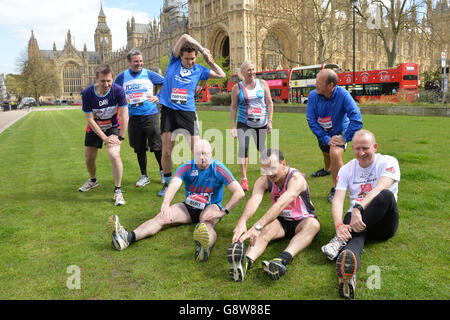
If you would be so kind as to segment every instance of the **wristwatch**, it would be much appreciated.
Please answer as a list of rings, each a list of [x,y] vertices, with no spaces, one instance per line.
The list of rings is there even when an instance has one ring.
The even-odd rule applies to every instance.
[[[223,207],[222,210],[223,212],[224,210],[225,214],[229,214],[229,210],[225,207]]]
[[[122,141],[126,139],[125,138],[119,135],[118,138],[121,142]]]
[[[260,231],[264,228],[262,226],[257,223],[256,223],[253,225],[254,227],[257,231]]]
[[[361,205],[360,203],[356,202],[354,204],[354,208],[357,208],[360,212],[361,214],[364,210],[364,209]]]

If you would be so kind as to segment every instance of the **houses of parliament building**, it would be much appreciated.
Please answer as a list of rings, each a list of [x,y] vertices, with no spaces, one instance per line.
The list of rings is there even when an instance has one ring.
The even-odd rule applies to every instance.
[[[175,43],[182,34],[188,33],[211,51],[215,57],[220,56],[229,57],[227,61],[231,73],[236,73],[244,60],[253,60],[257,70],[269,70],[289,68],[301,65],[317,64],[322,56],[322,62],[338,63],[342,69],[352,69],[353,59],[352,42],[351,7],[348,0],[336,0],[331,2],[332,6],[339,6],[347,18],[332,17],[330,22],[317,28],[315,19],[316,15],[306,3],[312,0],[280,0],[276,1],[266,0],[165,0],[159,18],[145,23],[136,23],[134,16],[126,24],[127,42],[120,50],[112,51],[112,35],[107,23],[107,17],[101,5],[94,35],[95,51],[88,51],[86,44],[81,52],[73,46],[70,29],[67,33],[64,48],[58,51],[55,44],[51,50],[41,50],[32,30],[28,46],[28,56],[37,56],[49,60],[54,68],[59,84],[55,97],[73,99],[79,99],[81,90],[94,82],[94,70],[101,63],[111,64],[115,76],[129,67],[126,58],[127,52],[133,48],[138,48],[143,52],[144,67],[158,71],[161,56],[169,56]],[[404,62],[416,62],[419,66],[419,74],[440,67],[440,52],[449,48],[450,9],[448,0],[438,0],[437,4],[431,0],[427,0],[426,12],[422,16],[420,27],[412,27],[400,34],[395,65]],[[388,64],[382,39],[362,22],[358,20],[356,24],[355,50],[356,62],[356,70],[385,69]],[[410,20],[417,20],[413,9]],[[328,30],[322,34],[316,30]]]

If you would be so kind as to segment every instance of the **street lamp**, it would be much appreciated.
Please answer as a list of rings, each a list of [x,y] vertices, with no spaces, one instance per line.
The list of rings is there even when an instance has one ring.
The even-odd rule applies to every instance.
[[[353,75],[352,79],[353,85],[352,95],[353,95],[357,94],[353,91],[355,91],[355,51],[355,8],[357,0],[350,0],[350,1],[352,8],[352,12],[353,30]]]

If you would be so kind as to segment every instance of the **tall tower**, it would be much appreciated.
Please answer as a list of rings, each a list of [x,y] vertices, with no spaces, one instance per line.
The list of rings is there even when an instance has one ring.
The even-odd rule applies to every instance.
[[[39,57],[39,47],[36,38],[34,37],[34,33],[32,29],[31,32],[31,36],[28,43],[28,59],[37,58]]]
[[[106,22],[106,16],[103,10],[102,3],[101,6],[98,18],[98,22],[97,27],[94,34],[95,50],[97,52],[101,55],[103,61],[105,60],[108,54],[112,52],[112,39],[111,32]]]

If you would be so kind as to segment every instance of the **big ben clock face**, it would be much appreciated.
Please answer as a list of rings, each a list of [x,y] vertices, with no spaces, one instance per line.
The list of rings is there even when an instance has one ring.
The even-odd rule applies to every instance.
[[[106,42],[104,43],[107,43],[109,42],[109,39],[105,37],[105,38],[102,39]]]

